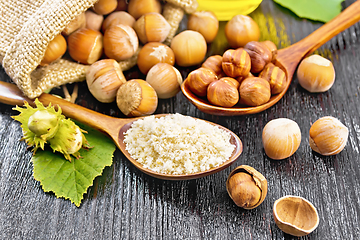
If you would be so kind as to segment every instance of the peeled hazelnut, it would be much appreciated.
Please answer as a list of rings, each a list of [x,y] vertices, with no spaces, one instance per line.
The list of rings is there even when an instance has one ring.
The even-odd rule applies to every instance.
[[[348,128],[337,119],[331,116],[327,116],[319,119],[313,123],[310,129],[309,134],[309,139],[310,147],[316,152],[326,156],[330,155],[334,155],[340,153],[344,148],[347,142],[348,137],[349,133]]]
[[[269,62],[261,72],[258,76],[265,79],[270,82],[271,93],[273,94],[277,94],[281,92],[285,89],[286,85],[286,81],[287,81],[285,72],[280,68]]]
[[[157,94],[158,98],[165,99],[173,97],[180,91],[180,87],[183,81],[182,77],[180,73],[176,68],[171,65],[167,63],[158,63],[151,68],[148,73],[146,77],[146,81],[154,88]]]
[[[85,12],[86,20],[86,28],[98,31],[102,30],[101,29],[102,23],[103,25],[104,16],[96,13],[92,11],[88,10]]]
[[[142,15],[134,24],[134,29],[137,33],[138,37],[143,44],[145,44],[148,42],[164,42],[169,33],[171,28],[171,27],[167,20],[160,14],[158,13],[149,13]]]
[[[228,41],[229,45],[233,48],[235,48],[244,47],[248,42],[253,41],[258,41],[260,36],[260,32],[259,28],[257,24],[251,17],[243,15],[235,15],[230,21],[229,20],[225,26],[225,35]]]
[[[297,73],[298,80],[300,85],[305,89],[310,92],[324,92],[330,89],[334,83],[335,79],[335,71],[332,62],[325,58],[318,55],[314,54],[302,60],[298,68]]]
[[[81,63],[86,64],[91,64],[97,61],[101,57],[103,50],[103,38],[102,34],[98,31],[93,30],[84,28],[78,30],[71,34],[68,38],[68,51],[71,57],[75,60]]]
[[[140,18],[143,15],[147,13],[155,12],[157,13],[161,13],[162,8],[159,0],[131,0],[128,5],[128,12],[136,19]]]
[[[158,102],[158,98],[155,90],[151,86],[150,84],[143,80],[139,79],[132,79],[121,85],[118,90],[116,99],[117,105],[123,114],[130,117],[134,117],[148,115],[154,113],[157,107]]]
[[[224,72],[223,73],[222,64],[222,56],[218,55],[214,55],[209,57],[203,62],[202,67],[207,68],[213,71],[217,76],[219,80],[222,77],[226,76]]]
[[[301,132],[299,127],[297,123],[291,119],[283,118],[277,118],[279,119],[274,119],[268,122],[263,129],[262,135],[262,139],[263,145],[266,155],[270,158],[275,160],[279,160],[284,159],[293,155],[300,146],[301,138]]]
[[[118,1],[116,0],[97,0],[93,7],[94,12],[101,15],[106,15],[114,11],[117,7]]]
[[[147,74],[151,67],[152,67],[156,64],[161,62],[171,64],[169,65],[174,65],[175,61],[175,57],[172,49],[166,45],[158,42],[149,42],[142,47],[138,55],[137,62],[139,69],[143,74]]]
[[[259,172],[253,168],[249,166],[245,165],[241,165],[233,170],[229,175],[226,182],[226,188],[229,195],[236,205],[245,209],[251,209],[255,208],[261,204],[264,200],[267,194],[267,181],[265,177]]]
[[[135,22],[136,21],[134,17],[127,12],[123,11],[115,11],[117,12],[113,12],[107,16],[103,22],[102,27],[102,31],[105,32],[109,27],[114,25],[121,24],[127,25],[131,27],[133,27]]]
[[[251,72],[253,73],[257,73],[261,72],[264,68],[266,64],[270,63],[272,58],[272,55],[270,51],[265,45],[255,41],[250,41],[252,42],[247,43],[244,48],[247,52],[249,55],[251,59]]]
[[[306,235],[310,233],[316,229],[319,223],[319,218],[318,213],[316,209],[311,202],[301,197],[288,195],[283,197],[279,199],[274,202],[273,210],[273,214],[276,225],[284,232],[291,235],[300,237]]]
[[[40,66],[44,66],[49,64],[59,59],[63,56],[67,49],[67,43],[64,37],[60,34],[59,34],[50,42],[49,43],[47,47],[43,58],[41,62],[40,61]]]
[[[224,77],[219,80],[221,80],[233,85],[236,89],[239,89],[240,84],[239,81],[236,80],[236,79],[229,77]]]
[[[227,76],[235,78],[236,77],[242,76],[246,76],[249,74],[251,67],[251,60],[249,55],[243,48],[239,48],[235,50],[231,49],[227,50],[223,55],[222,62],[222,68],[224,72]]]
[[[171,48],[174,52],[175,56],[175,60],[178,65],[183,67],[197,65],[195,64],[200,64],[203,60],[206,54],[207,50],[207,45],[205,40],[203,36],[198,32],[190,30],[185,30],[174,37],[171,43]]]
[[[201,68],[191,71],[187,77],[188,79],[188,84],[189,88],[192,92],[198,96],[203,97],[207,96],[207,89],[210,83],[218,80],[217,76],[215,74],[212,70],[205,68]]]
[[[187,29],[196,31],[202,34],[204,37],[207,43],[211,43],[215,38],[218,32],[219,26],[219,22],[216,16],[213,12],[209,11],[197,11],[189,15]]]
[[[110,27],[105,31],[104,38],[104,47],[105,55],[110,58],[114,59],[118,61],[125,60],[131,58],[136,52],[138,48],[139,44],[138,38],[136,33],[133,28],[127,25],[118,24]]]
[[[72,33],[81,28],[84,28],[86,25],[86,17],[84,12],[83,12],[72,20],[62,31],[62,33],[64,36],[68,36]]]
[[[243,80],[239,87],[240,99],[240,103],[250,106],[258,106],[263,104],[269,101],[271,96],[271,92],[270,85],[268,81],[262,78],[256,77],[251,77]]]
[[[231,107],[235,105],[238,102],[239,98],[239,93],[237,89],[234,84],[230,81],[228,80],[220,79],[220,80],[210,83],[207,89],[207,98],[210,103],[217,106],[226,107]]]
[[[265,45],[270,51],[272,55],[272,57],[271,61],[275,60],[277,56],[277,46],[272,41],[268,40],[260,42]]]
[[[118,88],[124,83],[126,82],[126,80],[121,69],[119,65],[115,60],[111,59],[104,59],[98,61],[94,63],[87,69],[86,74],[86,80],[89,90],[94,97],[99,101],[105,103],[109,103],[115,100]]]

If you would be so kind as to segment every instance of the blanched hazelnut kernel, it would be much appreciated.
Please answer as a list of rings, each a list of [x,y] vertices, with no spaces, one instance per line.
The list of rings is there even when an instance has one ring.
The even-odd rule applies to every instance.
[[[260,32],[259,28],[257,24],[251,17],[243,15],[235,15],[230,21],[229,20],[225,26],[225,35],[228,41],[229,45],[233,48],[235,48],[244,47],[248,42],[253,41],[258,41],[260,36]]]
[[[224,77],[227,75],[223,72],[222,65],[222,56],[218,55],[214,55],[209,57],[203,62],[202,67],[207,68],[211,70],[216,74],[219,79],[222,77]]]
[[[198,32],[190,30],[185,30],[174,37],[171,43],[171,48],[174,52],[177,65],[185,67],[187,66],[191,66],[202,63],[207,51],[207,45],[204,37]]]
[[[297,74],[298,79],[300,85],[305,89],[310,92],[324,92],[330,89],[334,83],[335,79],[335,71],[332,62],[325,58],[319,55],[315,54],[303,59],[298,67]]]

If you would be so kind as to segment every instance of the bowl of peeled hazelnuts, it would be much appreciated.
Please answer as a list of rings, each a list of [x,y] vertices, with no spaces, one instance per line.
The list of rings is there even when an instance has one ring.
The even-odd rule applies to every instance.
[[[230,116],[250,114],[256,113],[266,109],[275,103],[271,100],[284,91],[287,85],[287,77],[285,71],[274,64],[277,54],[277,47],[272,41],[250,41],[243,47],[226,50],[222,55],[214,55],[207,58],[203,63],[200,68],[196,69],[189,73],[182,85],[182,91],[186,98],[200,110],[206,113],[216,115],[225,115]]]

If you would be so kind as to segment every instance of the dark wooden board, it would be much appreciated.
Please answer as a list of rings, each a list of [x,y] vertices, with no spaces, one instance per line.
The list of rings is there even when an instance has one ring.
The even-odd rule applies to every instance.
[[[167,181],[155,179],[144,174],[131,165],[119,150],[115,152],[113,165],[105,169],[103,175],[97,178],[85,196],[81,206],[77,207],[69,201],[57,198],[51,193],[44,193],[39,182],[33,180],[31,158],[32,154],[26,147],[25,143],[19,141],[22,135],[20,124],[9,117],[17,113],[11,107],[0,103],[0,239],[297,239],[282,232],[275,224],[272,214],[274,200],[288,194],[301,196],[312,202],[318,210],[320,219],[319,227],[313,233],[301,239],[360,239],[360,162],[359,153],[360,131],[360,107],[359,103],[360,81],[360,24],[358,23],[322,46],[317,52],[333,61],[336,73],[336,80],[334,85],[327,93],[311,94],[302,89],[295,78],[284,98],[273,107],[261,113],[249,116],[229,117],[214,116],[202,113],[189,103],[181,93],[172,99],[160,101],[157,113],[181,113],[218,123],[234,131],[243,141],[244,151],[237,161],[231,166],[223,171],[201,179],[186,181]],[[259,24],[262,29],[275,29],[275,31],[263,32],[263,38],[268,37],[276,41],[279,47],[284,47],[301,39],[323,24],[301,19],[270,0],[264,0],[258,9],[251,15]],[[262,173],[268,179],[268,194],[264,202],[256,209],[246,210],[237,207],[226,193],[225,182],[230,171],[240,164],[250,165]],[[302,138],[300,147],[294,155],[284,160],[278,161],[271,160],[265,155],[261,141],[261,135],[264,125],[273,118],[285,117],[295,120],[301,128]],[[325,157],[314,153],[309,146],[308,134],[311,124],[319,118],[327,115],[336,117],[349,128],[349,139],[344,151],[335,156]],[[98,104],[88,91],[85,83],[81,83],[77,104],[111,115],[122,117],[115,104]],[[1,68],[0,77],[1,81],[11,81]],[[343,3],[344,8],[349,6],[353,1],[349,0]],[[185,75],[188,69],[182,69]]]

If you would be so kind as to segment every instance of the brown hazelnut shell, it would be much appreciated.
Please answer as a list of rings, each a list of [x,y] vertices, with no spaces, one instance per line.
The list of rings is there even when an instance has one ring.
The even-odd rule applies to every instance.
[[[235,202],[235,196],[231,188],[230,190],[230,185],[229,183],[231,179],[235,174],[240,173],[246,173],[250,175],[258,188],[260,189],[261,193],[260,197],[257,203],[253,205],[249,206],[242,206],[242,208],[247,209],[252,209],[257,207],[263,202],[266,197],[268,188],[266,178],[259,172],[252,167],[247,165],[241,165],[236,168],[230,173],[226,182],[226,188],[229,195],[236,205],[240,205],[243,203],[239,203]]]

